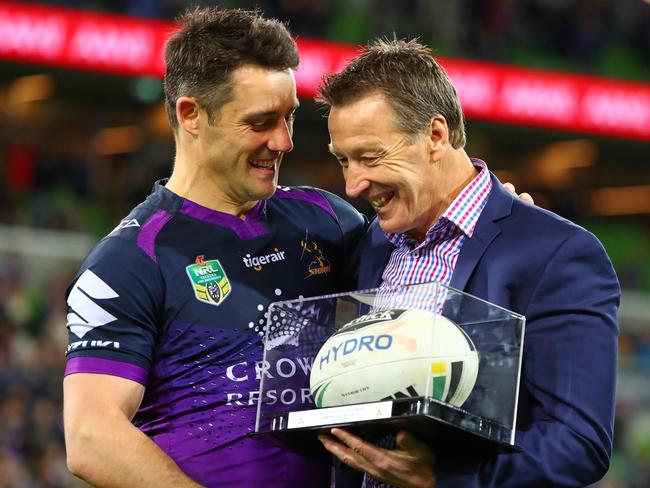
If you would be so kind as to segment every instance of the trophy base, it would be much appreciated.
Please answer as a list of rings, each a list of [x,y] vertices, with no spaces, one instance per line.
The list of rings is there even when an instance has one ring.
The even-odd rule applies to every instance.
[[[520,451],[512,442],[513,435],[512,430],[488,419],[474,415],[457,407],[443,403],[429,397],[412,397],[392,400],[336,407],[332,407],[283,413],[265,416],[269,422],[269,429],[252,435],[271,434],[283,440],[287,445],[302,449],[316,441],[316,433],[326,431],[333,427],[341,427],[371,442],[404,429],[434,448],[439,447],[447,450],[457,448],[493,449],[500,447],[513,451]]]

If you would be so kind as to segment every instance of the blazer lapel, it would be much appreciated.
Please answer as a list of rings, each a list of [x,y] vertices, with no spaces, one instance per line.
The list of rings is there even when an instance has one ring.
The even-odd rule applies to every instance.
[[[379,287],[381,283],[383,272],[387,265],[394,247],[388,240],[387,242],[373,251],[376,257],[375,261],[377,264],[373,268],[369,269],[369,275],[370,277],[369,282],[371,287]]]
[[[363,253],[367,256],[360,259],[360,266],[358,288],[363,289],[374,288],[378,287],[381,283],[383,272],[389,260],[394,247],[387,239],[384,232],[380,228],[376,219],[371,224],[368,238],[368,245],[363,247]]]
[[[501,232],[501,227],[495,222],[511,214],[513,198],[503,187],[495,176],[491,174],[492,186],[491,194],[480,216],[472,237],[465,241],[459,254],[450,283],[451,287],[461,290],[465,288],[477,264],[491,243]]]

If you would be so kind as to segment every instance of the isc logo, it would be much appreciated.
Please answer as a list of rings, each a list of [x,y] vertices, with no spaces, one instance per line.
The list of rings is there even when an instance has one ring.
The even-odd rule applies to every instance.
[[[361,351],[366,347],[368,351],[379,350],[385,350],[391,347],[393,340],[393,336],[388,334],[382,334],[378,335],[365,335],[358,338],[350,338],[330,348],[325,355],[321,353],[319,368],[321,368],[331,360],[334,362],[345,356]]]
[[[69,312],[67,316],[69,330],[80,338],[95,328],[102,326],[117,320],[117,318],[95,303],[95,300],[106,300],[120,297],[113,289],[88,268],[79,278],[73,287],[68,297],[67,303],[69,307]]]

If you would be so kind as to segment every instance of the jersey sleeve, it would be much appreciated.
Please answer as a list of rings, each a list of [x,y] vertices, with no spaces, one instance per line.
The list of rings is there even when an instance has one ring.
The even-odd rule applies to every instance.
[[[157,264],[133,242],[119,237],[107,237],[89,255],[66,292],[68,340],[66,375],[76,373],[98,373],[124,377],[145,385],[151,363],[162,304],[163,284]]]

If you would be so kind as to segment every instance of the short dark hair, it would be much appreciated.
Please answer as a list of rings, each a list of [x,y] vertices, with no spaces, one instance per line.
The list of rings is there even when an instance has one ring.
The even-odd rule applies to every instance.
[[[285,25],[274,19],[265,19],[258,10],[218,9],[214,7],[198,7],[187,10],[177,18],[181,28],[167,40],[165,52],[166,69],[164,87],[167,114],[172,128],[175,132],[179,126],[176,117],[176,101],[182,96],[194,96],[207,112],[211,123],[220,107],[232,98],[231,73],[243,65],[252,64],[271,69],[283,70],[297,67],[299,60],[297,45]]]
[[[350,64],[338,73],[326,75],[317,95],[317,101],[328,107],[345,105],[353,103],[374,92],[381,93],[394,111],[398,128],[411,135],[415,135],[424,129],[435,115],[441,115],[446,119],[449,129],[451,145],[456,149],[464,147],[466,141],[463,112],[456,92],[447,73],[433,58],[432,51],[415,40],[390,40],[378,39],[364,46],[359,56],[352,60]]]

